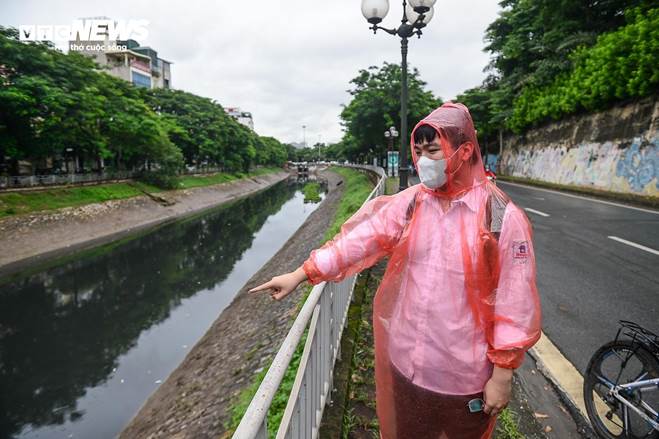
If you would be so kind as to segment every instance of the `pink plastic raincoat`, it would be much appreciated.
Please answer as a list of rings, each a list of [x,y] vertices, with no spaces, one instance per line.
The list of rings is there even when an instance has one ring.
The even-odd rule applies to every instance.
[[[376,403],[382,439],[440,437],[461,439],[490,437],[496,419],[481,413],[469,413],[466,401],[480,396],[496,365],[514,369],[521,365],[525,352],[540,338],[541,322],[539,301],[535,283],[535,264],[531,227],[525,214],[500,190],[486,178],[472,120],[466,106],[447,102],[416,125],[429,124],[439,133],[444,156],[449,158],[460,144],[469,141],[476,145],[470,161],[449,164],[447,184],[434,191],[420,183],[392,196],[382,196],[368,202],[344,224],[339,234],[321,248],[313,251],[303,267],[311,282],[336,281],[371,266],[385,256],[390,257],[386,272],[374,300],[373,320],[375,340]],[[418,159],[412,147],[414,166]]]

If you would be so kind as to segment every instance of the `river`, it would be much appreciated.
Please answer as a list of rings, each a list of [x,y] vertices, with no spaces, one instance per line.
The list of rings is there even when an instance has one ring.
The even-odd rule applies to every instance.
[[[110,438],[119,433],[148,397],[181,361],[244,284],[290,237],[319,204],[305,204],[300,184],[288,180],[241,200],[63,260],[46,268],[27,272],[0,281],[0,438]]]

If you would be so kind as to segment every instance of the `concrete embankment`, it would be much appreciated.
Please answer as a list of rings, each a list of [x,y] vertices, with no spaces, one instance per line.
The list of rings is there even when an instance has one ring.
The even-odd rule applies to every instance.
[[[284,245],[239,291],[232,302],[220,315],[179,366],[151,396],[121,434],[121,438],[151,438],[160,437],[219,438],[224,432],[224,425],[230,418],[229,410],[241,390],[250,384],[253,376],[264,368],[277,352],[292,323],[292,318],[302,294],[303,286],[281,301],[273,301],[268,294],[248,295],[247,289],[269,280],[272,276],[294,270],[307,258],[310,252],[320,244],[325,232],[331,224],[345,186],[339,184],[341,177],[331,172],[325,172],[321,175],[328,180],[328,193],[321,204],[290,239]]]
[[[548,123],[530,130],[521,135],[512,135],[504,140],[499,171],[504,175],[545,183],[562,185],[564,189],[580,188],[617,194],[627,194],[657,199],[659,195],[659,122],[659,100],[656,95],[638,101],[622,103],[602,112],[575,115],[562,120]]]
[[[22,270],[71,253],[114,241],[141,231],[194,214],[269,187],[287,178],[289,174],[284,171],[217,185],[159,193],[157,198],[146,196],[142,196],[126,199],[5,218],[0,221],[0,246],[3,250],[0,254],[0,276]]]

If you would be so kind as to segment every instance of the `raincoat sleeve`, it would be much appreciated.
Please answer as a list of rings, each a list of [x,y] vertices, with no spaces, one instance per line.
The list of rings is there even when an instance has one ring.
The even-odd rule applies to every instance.
[[[531,226],[524,212],[510,202],[506,208],[499,243],[499,252],[500,272],[496,296],[494,328],[487,355],[491,362],[499,367],[516,368],[522,364],[525,352],[540,339],[541,327],[541,315],[539,299],[536,287],[536,269]]]
[[[406,213],[411,200],[410,189],[392,196],[380,196],[366,203],[350,218],[346,221],[337,235],[318,249],[312,251],[309,258],[303,263],[303,268],[310,282],[315,285],[323,281],[340,281],[345,277],[356,273],[375,264],[378,260],[390,253],[397,242],[406,222]]]

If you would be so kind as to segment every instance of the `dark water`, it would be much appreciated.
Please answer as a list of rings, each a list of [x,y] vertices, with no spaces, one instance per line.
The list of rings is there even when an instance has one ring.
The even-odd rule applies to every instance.
[[[283,182],[263,192],[200,216],[164,226],[145,235],[100,249],[51,268],[0,284],[0,437],[40,438],[103,438],[115,436],[132,417],[147,398],[179,363],[224,308],[230,303],[238,289],[277,251],[318,205],[304,204],[299,184]]]

